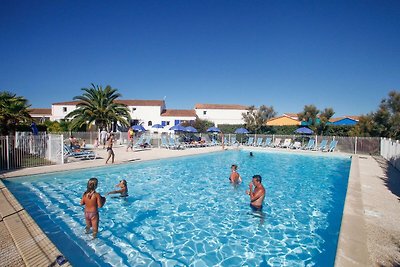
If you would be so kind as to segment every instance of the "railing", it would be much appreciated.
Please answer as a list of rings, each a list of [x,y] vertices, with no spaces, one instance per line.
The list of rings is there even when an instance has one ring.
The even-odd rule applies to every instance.
[[[387,160],[398,170],[400,170],[400,144],[398,140],[393,140],[385,138],[381,138],[381,140],[380,155]]]
[[[63,139],[62,135],[43,134],[35,135],[29,135],[25,133],[19,133],[17,132],[15,136],[0,136],[0,171],[22,168],[56,164],[63,164],[64,157],[63,156]]]

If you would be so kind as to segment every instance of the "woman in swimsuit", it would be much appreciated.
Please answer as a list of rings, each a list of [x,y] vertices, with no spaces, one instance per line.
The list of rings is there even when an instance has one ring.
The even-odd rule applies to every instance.
[[[121,189],[113,191],[107,193],[106,195],[112,194],[116,194],[120,193],[120,197],[127,197],[128,195],[127,181],[126,180],[122,180],[115,186],[120,188],[121,188]]]
[[[94,190],[96,190],[98,183],[97,178],[90,178],[87,184],[87,188],[86,192],[82,195],[81,205],[85,205],[85,212],[84,210],[86,225],[86,233],[88,234],[91,227],[93,230],[93,238],[96,238],[98,231],[99,217],[98,208],[101,208],[105,203],[106,199]]]

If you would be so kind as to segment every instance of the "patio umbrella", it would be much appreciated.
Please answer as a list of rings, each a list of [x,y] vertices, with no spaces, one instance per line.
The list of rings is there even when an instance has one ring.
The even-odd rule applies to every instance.
[[[207,132],[218,132],[218,133],[222,131],[218,128],[216,127],[211,127],[207,129]]]
[[[249,132],[247,129],[243,128],[240,128],[236,129],[234,133],[239,134],[248,134]]]
[[[295,133],[306,134],[313,134],[314,132],[310,129],[306,127],[301,127],[299,128],[294,131]]]
[[[173,125],[170,129],[169,127],[169,130],[179,131],[177,132],[181,131],[180,132],[186,131],[186,128],[183,126],[179,124],[174,126]]]
[[[296,133],[298,133],[302,135],[303,136],[302,139],[302,146],[304,143],[304,135],[310,135],[314,133],[312,130],[306,127],[301,127],[297,129],[293,132]]]
[[[151,127],[153,128],[163,128],[165,127],[160,124],[156,124]]]
[[[191,126],[187,126],[189,127],[186,127],[186,132],[195,133],[199,132],[197,130],[197,129]]]
[[[132,129],[135,131],[142,132],[147,130],[141,125],[135,125],[131,127],[133,128]]]

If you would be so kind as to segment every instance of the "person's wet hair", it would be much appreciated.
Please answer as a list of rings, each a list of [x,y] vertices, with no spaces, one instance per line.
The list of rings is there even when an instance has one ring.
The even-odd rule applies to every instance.
[[[231,169],[232,167],[236,169],[235,170],[237,169],[237,165],[236,164],[232,164]]]
[[[87,184],[87,189],[85,193],[85,194],[95,191],[95,190],[97,187],[98,183],[98,179],[96,178],[90,178]]]
[[[252,178],[261,183],[262,181],[262,177],[259,175],[254,175]]]

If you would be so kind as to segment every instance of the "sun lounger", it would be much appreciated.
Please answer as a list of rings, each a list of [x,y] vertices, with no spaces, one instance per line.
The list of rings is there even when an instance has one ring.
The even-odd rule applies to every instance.
[[[272,138],[268,137],[267,137],[265,141],[262,145],[262,147],[267,147],[271,146]]]
[[[174,149],[183,149],[184,147],[180,143],[178,144],[173,137],[169,137],[169,148]]]
[[[281,138],[276,138],[271,147],[279,147],[280,141],[281,143]]]
[[[230,145],[235,145],[237,143],[236,136],[232,135],[234,136],[231,136],[230,143]]]
[[[289,148],[291,144],[291,139],[289,138],[290,139],[285,139],[283,143],[280,147],[283,148]]]
[[[169,149],[170,148],[169,144],[165,135],[162,135],[161,138],[161,147]]]
[[[319,146],[316,150],[322,150],[320,151],[326,150],[328,141],[329,140],[325,139],[323,140],[322,140]]]
[[[254,142],[254,137],[249,137],[247,143],[244,144],[247,146],[253,146]]]
[[[295,141],[291,147],[293,149],[300,149],[301,147],[301,142],[297,141]]]
[[[306,150],[310,150],[314,149],[315,145],[315,139],[310,139],[308,143],[301,149]]]
[[[330,144],[328,149],[322,151],[327,152],[334,152],[335,149],[337,145],[338,141],[334,140],[332,140]]]
[[[141,135],[134,145],[133,144],[133,148],[137,148],[141,147],[144,143],[144,135]]]
[[[68,145],[64,145],[64,158],[67,159],[70,157],[78,159],[96,159],[96,153],[93,151],[89,150],[77,151],[73,151]]]
[[[257,137],[257,141],[254,146],[258,146],[257,147],[261,146],[263,141],[263,137],[259,137],[258,139]]]

